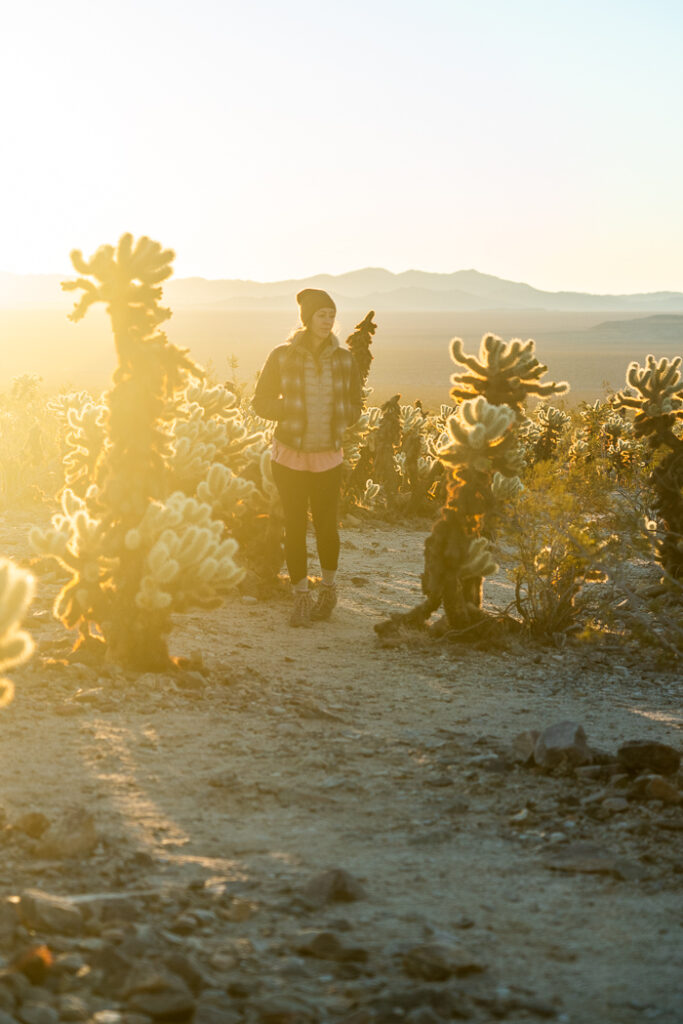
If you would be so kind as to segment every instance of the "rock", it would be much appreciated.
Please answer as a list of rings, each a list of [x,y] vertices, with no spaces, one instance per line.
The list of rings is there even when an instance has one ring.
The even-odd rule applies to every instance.
[[[603,809],[611,814],[621,813],[629,809],[629,802],[625,798],[619,797],[608,797],[602,801],[601,806]]]
[[[330,902],[350,902],[365,898],[366,893],[361,883],[345,870],[336,868],[323,872],[313,877],[305,887],[303,895],[309,902],[321,906]]]
[[[43,814],[39,812],[28,812],[20,817],[14,822],[13,829],[35,839],[39,839],[50,826],[50,820]]]
[[[4,1010],[0,1010],[0,1024],[18,1024],[17,1018],[13,1016],[9,1013]]]
[[[366,962],[368,958],[367,950],[345,946],[333,932],[314,933],[297,947],[296,951],[302,955],[324,960],[329,960],[341,963],[350,962]]]
[[[454,975],[460,976],[485,970],[485,966],[475,957],[459,946],[437,943],[426,943],[415,946],[402,956],[402,967],[409,976],[429,981],[443,981]]]
[[[256,1013],[259,1024],[317,1024],[318,1016],[312,1008],[297,997],[285,995],[263,999],[256,1000],[250,1004],[250,1010],[253,1009]]]
[[[540,735],[539,730],[528,730],[517,735],[512,741],[511,754],[512,760],[518,763],[531,764],[533,760],[535,747]]]
[[[67,935],[76,935],[81,932],[83,921],[79,909],[68,899],[52,895],[36,889],[24,891],[21,895],[19,903],[19,914],[22,921],[27,927],[38,932],[59,933]]]
[[[54,1008],[46,1004],[42,1003],[24,1002],[17,1012],[18,1018],[23,1024],[59,1024],[59,1014]]]
[[[683,797],[677,786],[660,775],[653,775],[648,777],[644,789],[644,794],[647,800],[660,800],[664,803],[669,804],[676,804],[680,803]]]
[[[192,1015],[195,1005],[195,999],[186,983],[177,975],[165,969],[151,965],[141,964],[132,970],[127,980],[122,993],[130,1009],[147,1014],[157,1020],[186,1020]]]
[[[681,754],[674,748],[666,744],[654,741],[640,740],[627,742],[619,747],[617,754],[619,762],[631,772],[645,771],[649,770],[661,775],[667,775],[677,773],[681,763]]]
[[[592,781],[606,781],[609,777],[609,767],[601,764],[578,766],[575,770],[575,774],[577,778]]]
[[[241,1013],[228,998],[224,997],[205,1001],[201,1000],[197,1005],[193,1019],[193,1024],[238,1024],[243,1019]]]
[[[444,1018],[439,1015],[429,1006],[423,1006],[409,1012],[405,1019],[406,1024],[442,1024]]]
[[[195,996],[197,995],[205,985],[205,978],[200,964],[191,957],[181,953],[173,953],[165,958],[165,964],[171,972],[181,978],[188,986]]]
[[[0,947],[10,947],[14,944],[16,930],[18,922],[18,909],[16,904],[7,900],[0,900]]]
[[[31,984],[35,986],[42,984],[52,969],[54,962],[52,955],[48,947],[44,945],[30,947],[13,958],[11,965],[14,971],[19,973],[26,977]]]
[[[591,764],[592,754],[587,742],[585,732],[580,724],[570,721],[563,721],[547,728],[538,738],[534,751],[534,760],[536,764],[547,769],[562,768],[574,768],[581,765]]]
[[[64,994],[59,997],[57,1007],[61,1021],[70,1022],[88,1021],[90,1018],[90,1012],[84,999],[74,994]]]
[[[543,865],[548,869],[574,873],[601,874],[609,875],[622,880],[637,880],[643,876],[643,872],[639,865],[620,859],[609,851],[588,842],[579,841],[550,851],[542,860]]]
[[[45,834],[37,852],[39,857],[50,859],[83,858],[91,855],[97,846],[99,841],[93,817],[83,808],[73,808],[65,813],[58,821],[52,824]]]

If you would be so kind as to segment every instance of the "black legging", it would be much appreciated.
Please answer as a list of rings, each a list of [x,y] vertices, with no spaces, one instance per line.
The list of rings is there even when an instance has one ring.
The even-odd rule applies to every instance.
[[[340,545],[337,513],[342,471],[342,465],[319,473],[290,469],[273,461],[272,466],[273,478],[280,494],[285,518],[285,555],[291,583],[296,584],[307,575],[306,532],[309,501],[311,509],[321,568],[333,571],[337,569]]]

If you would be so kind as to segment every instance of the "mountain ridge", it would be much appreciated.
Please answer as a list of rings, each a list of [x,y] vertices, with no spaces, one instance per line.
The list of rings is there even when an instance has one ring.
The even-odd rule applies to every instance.
[[[164,299],[172,308],[247,309],[252,308],[295,309],[294,297],[303,287],[318,287],[329,291],[339,306],[347,309],[380,307],[398,311],[475,311],[484,310],[613,311],[665,313],[683,312],[683,293],[666,290],[625,294],[603,294],[565,290],[555,292],[538,289],[524,282],[513,281],[469,269],[445,273],[411,270],[394,273],[384,268],[366,267],[336,275],[322,274],[271,282],[260,282],[247,279],[214,279],[197,276],[171,279],[164,284]],[[71,275],[25,275],[0,272],[0,306],[5,308],[31,305],[63,307],[74,300],[61,291],[60,282]]]

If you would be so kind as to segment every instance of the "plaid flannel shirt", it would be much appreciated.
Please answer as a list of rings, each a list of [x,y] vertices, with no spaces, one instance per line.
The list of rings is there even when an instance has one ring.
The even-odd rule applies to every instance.
[[[277,421],[274,437],[295,450],[301,450],[306,424],[304,365],[306,332],[298,330],[289,342],[275,348],[269,355],[259,376],[252,402],[253,409],[261,418]],[[361,411],[361,387],[359,374],[351,350],[341,348],[335,335],[330,335],[334,349],[331,356],[333,385],[332,438],[335,450],[341,448],[344,431],[359,418]]]

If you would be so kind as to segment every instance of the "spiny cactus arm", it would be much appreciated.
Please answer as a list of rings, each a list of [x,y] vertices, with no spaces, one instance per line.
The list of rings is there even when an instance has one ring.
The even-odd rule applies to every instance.
[[[34,646],[31,636],[21,628],[22,621],[34,595],[35,583],[33,576],[7,559],[2,559],[0,563],[0,672],[22,664],[28,660],[33,652]],[[0,707],[12,700],[14,686],[8,679],[0,678]]]

